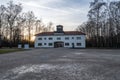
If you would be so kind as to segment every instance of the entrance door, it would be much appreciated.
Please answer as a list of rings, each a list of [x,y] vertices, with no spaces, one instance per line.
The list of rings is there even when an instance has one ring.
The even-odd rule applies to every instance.
[[[54,42],[54,47],[56,48],[60,47],[64,47],[64,42]]]

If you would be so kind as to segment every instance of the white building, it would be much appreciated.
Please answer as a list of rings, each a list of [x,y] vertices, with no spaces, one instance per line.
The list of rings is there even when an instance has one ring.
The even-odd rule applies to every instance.
[[[45,48],[49,47],[54,48],[60,47],[73,48],[85,48],[86,46],[85,38],[85,34],[81,32],[75,31],[63,31],[63,26],[62,25],[58,25],[57,27],[57,31],[51,32],[44,32],[34,35],[36,36],[35,41],[35,48]]]

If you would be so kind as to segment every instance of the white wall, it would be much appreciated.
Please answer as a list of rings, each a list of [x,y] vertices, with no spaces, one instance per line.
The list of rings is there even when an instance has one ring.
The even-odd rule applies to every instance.
[[[85,35],[60,35],[62,36],[58,35],[60,36],[52,35],[54,36],[36,36],[35,43],[35,48],[42,47],[54,47],[54,42],[59,41],[65,42],[64,43],[64,47],[68,47],[68,48],[72,47],[72,43],[74,43],[74,47],[79,48],[85,48],[86,46],[85,39]],[[49,46],[48,43],[53,43],[53,46]],[[81,43],[81,46],[77,46],[76,42],[77,43]],[[57,37],[61,37],[61,40],[57,40]],[[65,37],[69,37],[69,40],[65,40]],[[42,46],[38,46],[38,43],[42,43]],[[69,46],[65,46],[65,43],[69,43]],[[49,37],[52,37],[53,39],[54,40],[49,40]],[[81,39],[79,40],[77,40],[77,37],[81,37]],[[38,38],[42,38],[42,40],[38,40]],[[44,45],[45,42],[47,45]],[[74,39],[71,38],[74,37]],[[46,38],[46,40],[43,39]]]

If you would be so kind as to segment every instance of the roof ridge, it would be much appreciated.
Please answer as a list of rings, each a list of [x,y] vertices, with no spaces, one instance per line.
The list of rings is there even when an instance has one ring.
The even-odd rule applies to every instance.
[[[85,35],[85,33],[78,31],[64,31],[64,35]],[[42,36],[47,35],[45,36],[50,35],[54,35],[55,32],[42,32],[35,35],[36,36]]]

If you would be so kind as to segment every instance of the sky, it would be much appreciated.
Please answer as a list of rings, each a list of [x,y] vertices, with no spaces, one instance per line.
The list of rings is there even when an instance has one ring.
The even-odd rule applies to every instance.
[[[64,30],[68,31],[73,30],[75,30],[77,27],[79,25],[86,21],[87,21],[87,16],[89,9],[89,3],[94,0],[13,0],[14,3],[21,3],[23,7],[23,12],[33,11],[35,15],[37,18],[42,20],[43,22],[43,23],[47,24],[47,23],[51,22],[55,25],[53,26],[59,25],[59,24],[64,26]],[[5,4],[9,2],[11,0],[0,0],[0,4]]]

